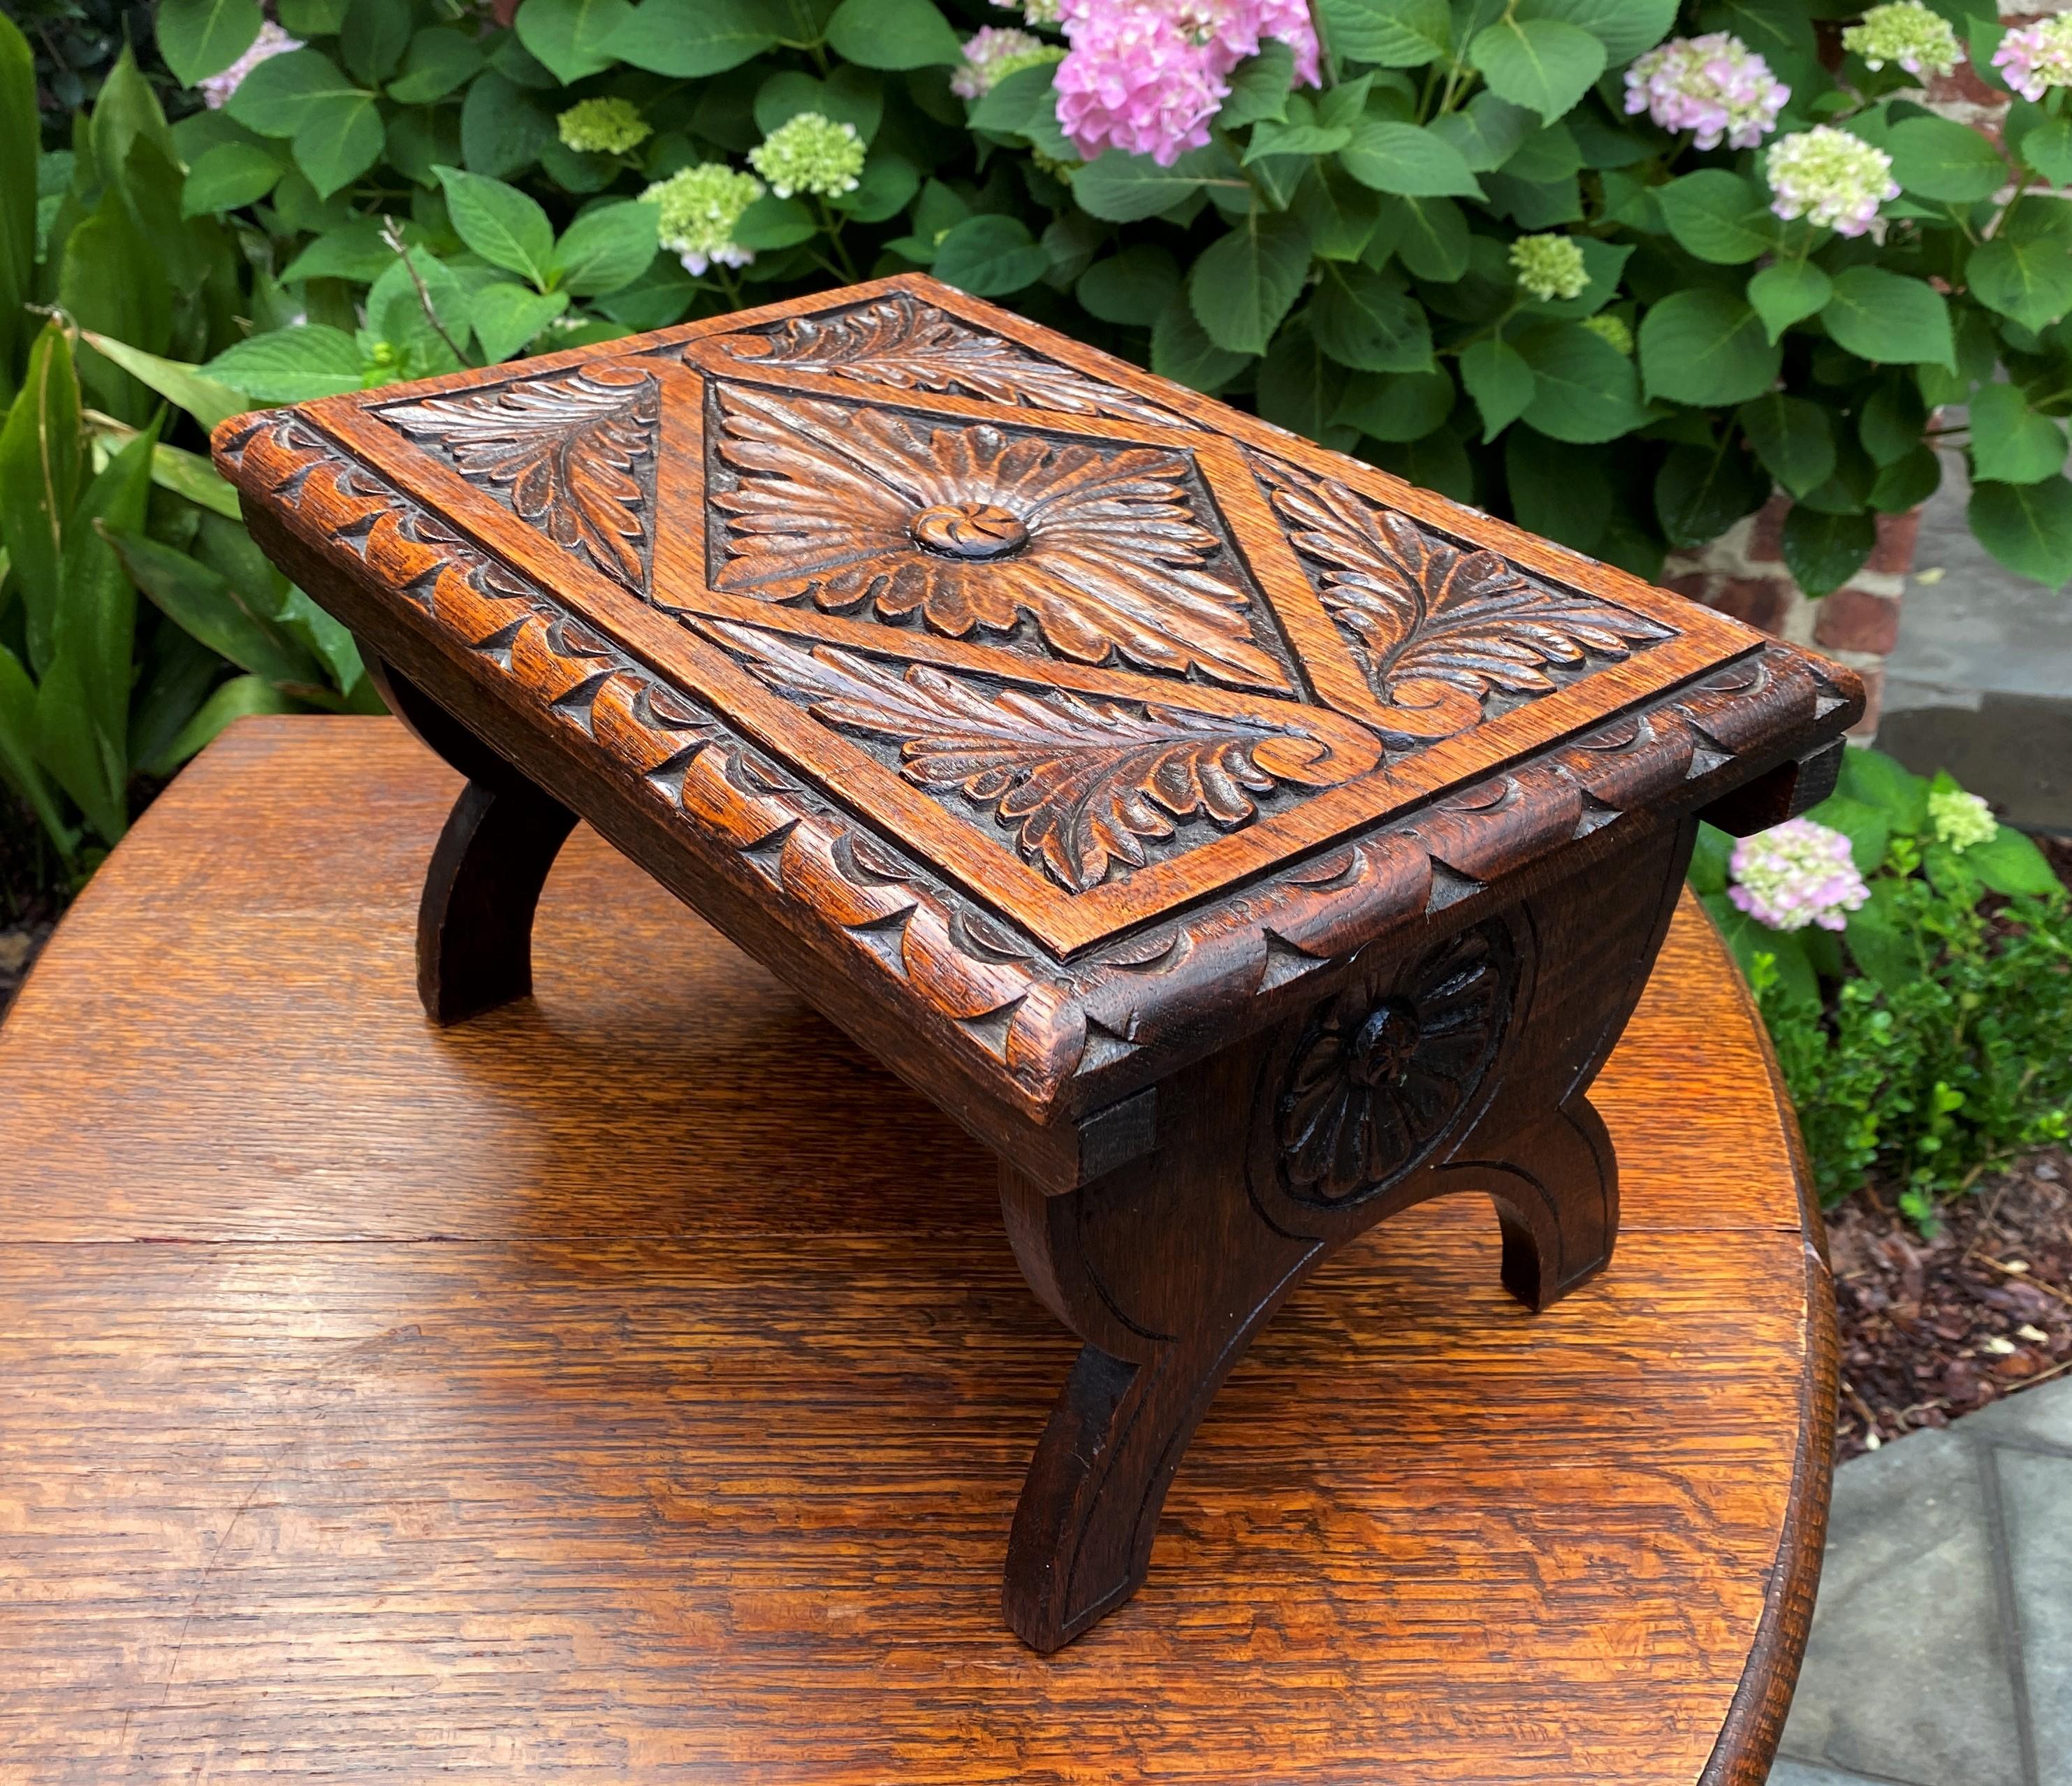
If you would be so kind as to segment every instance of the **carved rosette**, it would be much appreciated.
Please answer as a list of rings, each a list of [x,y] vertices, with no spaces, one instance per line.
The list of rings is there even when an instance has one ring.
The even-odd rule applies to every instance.
[[[1274,1091],[1272,1121],[1282,1188],[1299,1202],[1327,1207],[1347,1205],[1386,1188],[1428,1156],[1470,1111],[1503,1043],[1517,980],[1516,953],[1505,925],[1494,920],[1462,932],[1383,986],[1358,977],[1311,1014]]]
[[[1286,670],[1259,644],[1252,622],[1256,592],[1192,504],[1184,454],[859,407],[740,385],[717,391],[717,455],[735,480],[710,495],[726,556],[711,578],[715,590],[779,603],[806,600],[824,611],[919,623],[944,637],[1006,637],[1030,618],[1050,652],[1089,665],[1115,660],[1172,674],[1194,670],[1235,685],[1285,690]]]

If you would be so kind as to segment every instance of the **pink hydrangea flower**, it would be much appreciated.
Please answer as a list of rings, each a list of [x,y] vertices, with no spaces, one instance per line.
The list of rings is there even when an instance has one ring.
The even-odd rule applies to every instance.
[[[204,78],[197,84],[208,109],[218,109],[226,104],[247,76],[262,62],[272,57],[306,47],[302,42],[290,36],[278,24],[269,19],[262,24],[257,36],[237,60],[219,73]]]
[[[2061,14],[2022,29],[2007,31],[1991,60],[2012,88],[2031,103],[2041,102],[2050,88],[2072,85],[2072,14]]]
[[[1846,914],[1866,903],[1869,891],[1854,863],[1847,836],[1807,819],[1794,819],[1740,842],[1731,854],[1729,896],[1734,905],[1771,929],[1790,932],[1815,924],[1836,932],[1846,928]]]
[[[1083,158],[1092,159],[1108,148],[1148,156],[1168,167],[1184,151],[1207,145],[1210,122],[1229,93],[1229,72],[1269,39],[1287,43],[1293,51],[1298,80],[1316,84],[1319,51],[1314,27],[1304,0],[1062,0],[1060,19],[1070,49],[1056,76],[1059,123]]]
[[[1063,58],[1064,51],[1016,27],[982,27],[964,43],[964,63],[952,75],[952,92],[967,100],[977,100],[1013,72]]]
[[[1753,147],[1772,129],[1790,90],[1773,76],[1764,58],[1728,32],[1714,32],[1693,38],[1672,39],[1638,57],[1626,72],[1626,111],[1631,115],[1646,111],[1659,126],[1670,131],[1694,130],[1698,150],[1711,150],[1725,140],[1737,148]]]

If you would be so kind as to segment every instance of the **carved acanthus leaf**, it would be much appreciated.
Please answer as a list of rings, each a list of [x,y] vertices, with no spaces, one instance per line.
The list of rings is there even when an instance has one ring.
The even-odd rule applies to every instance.
[[[899,294],[836,316],[796,318],[767,335],[745,334],[722,338],[724,348],[737,359],[787,367],[867,384],[966,396],[1004,404],[1079,414],[1100,414],[1174,426],[1188,426],[1183,417],[968,326],[911,295]]]
[[[483,392],[401,405],[382,413],[414,441],[446,451],[462,475],[506,492],[513,511],[565,549],[586,554],[598,570],[636,592],[644,582],[645,494],[635,472],[655,452],[660,398],[652,375],[642,371],[629,383],[624,372],[600,368],[558,378],[518,382]]]
[[[1190,501],[1186,456],[1165,449],[1053,438],[971,422],[927,422],[909,415],[737,386],[721,389],[718,453],[740,479],[709,500],[725,518],[726,562],[713,578],[715,589],[778,603],[807,597],[831,612],[865,608],[891,620],[915,615],[939,634],[1011,633],[1030,615],[1052,651],[1087,664],[1120,656],[1141,667],[1181,673],[1196,667],[1227,683],[1286,689],[1286,672],[1253,640],[1250,593]]]
[[[1366,656],[1370,678],[1383,698],[1419,706],[1418,683],[1452,685],[1480,699],[1494,689],[1532,696],[1555,688],[1547,667],[1582,665],[1589,652],[1614,659],[1626,658],[1635,644],[1670,638],[1671,628],[1602,598],[1538,584],[1492,550],[1464,550],[1427,532],[1402,514],[1370,504],[1342,486],[1309,475],[1283,462],[1253,455],[1297,550],[1321,566],[1321,598]]]
[[[1017,828],[1019,848],[1070,891],[1099,885],[1115,863],[1133,868],[1146,862],[1145,841],[1171,837],[1177,821],[1200,817],[1227,829],[1252,817],[1254,798],[1281,784],[1333,786],[1375,766],[1379,749],[1347,739],[1326,739],[1292,722],[1098,699],[1062,690],[992,689],[917,664],[899,673],[828,645],[805,652],[750,628],[713,622],[710,630],[743,655],[755,673],[832,726],[899,740],[902,772],[931,792],[958,791]]]

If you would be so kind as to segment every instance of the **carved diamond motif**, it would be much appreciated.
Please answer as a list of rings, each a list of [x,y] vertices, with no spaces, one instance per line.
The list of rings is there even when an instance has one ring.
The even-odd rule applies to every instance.
[[[1528,748],[1540,734],[1514,726],[1520,709],[1561,702],[1577,681],[1678,636],[1655,615],[1548,578],[1380,500],[1371,475],[1262,430],[1233,431],[1177,389],[1162,401],[1092,357],[1039,351],[1041,333],[960,314],[967,302],[936,287],[938,302],[906,289],[727,331],[699,324],[627,352],[416,400],[368,405],[391,430],[532,527],[611,596],[679,623],[683,649],[729,669],[737,718],[801,776],[880,813],[908,846],[958,861],[977,842],[1018,865],[1024,899],[1129,900],[1128,883],[1199,850],[1217,851],[1218,874],[1245,874],[1244,835],[1265,828],[1283,849],[1327,838],[1375,811],[1448,785],[1417,759],[1479,726],[1505,725]]]

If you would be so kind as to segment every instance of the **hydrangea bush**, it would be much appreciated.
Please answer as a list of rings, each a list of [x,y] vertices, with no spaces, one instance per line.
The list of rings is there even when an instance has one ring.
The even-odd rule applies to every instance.
[[[480,9],[450,0],[163,0],[158,48],[204,104],[175,126],[191,212],[220,214],[245,239],[265,298],[248,315],[306,319],[300,335],[233,350],[210,374],[264,401],[600,338],[870,274],[916,266],[1587,552],[1652,574],[1668,549],[1700,547],[1781,488],[1793,498],[1782,548],[1809,594],[1838,588],[1868,557],[1877,516],[1922,501],[1954,454],[1968,455],[1973,529],[2004,564],[2054,584],[2072,578],[2072,488],[2064,475],[2072,369],[2072,23],[2002,31],[1989,0],[544,0]],[[2014,88],[2004,146],[1925,109],[1921,86],[1968,58],[1984,80]],[[438,271],[425,281],[438,321],[375,352],[368,301],[397,259],[392,237]],[[1975,433],[1955,419],[1975,391]]]
[[[38,304],[57,314],[90,411],[135,430],[170,401],[151,464],[202,474],[203,425],[224,406],[290,401],[602,340],[876,274],[917,268],[1642,575],[1786,490],[1783,553],[1809,592],[1839,587],[1868,554],[1877,514],[1916,505],[1965,455],[1977,535],[2007,565],[2054,583],[2072,575],[2072,487],[2063,476],[2072,380],[2072,133],[2064,22],[2002,30],[1988,0],[1890,0],[1859,14],[1843,0],[160,0],[156,36],[79,119],[10,104],[0,167],[0,401],[26,379]],[[2012,88],[2002,145],[1924,109],[1921,88],[1962,54],[1983,79]],[[0,588],[0,646],[23,665],[33,545]],[[11,38],[0,60],[62,106],[92,92]],[[43,724],[30,710],[0,761],[35,756]]]
[[[1691,876],[1753,983],[1801,1120],[1818,1188],[1827,1202],[1847,1195],[1873,1172],[1900,1183],[1907,1212],[1926,1224],[1938,1203],[2021,1149],[2066,1138],[2072,1123],[2072,916],[2063,886],[2034,846],[1945,774],[1926,780],[1873,750],[1848,751],[1836,793],[1803,817],[1737,843],[1707,828]]]

